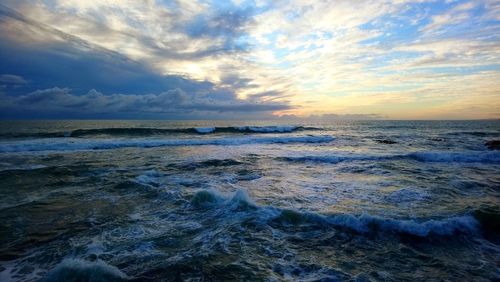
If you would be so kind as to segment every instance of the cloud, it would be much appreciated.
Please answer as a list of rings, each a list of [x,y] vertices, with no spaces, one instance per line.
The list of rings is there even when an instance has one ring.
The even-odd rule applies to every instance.
[[[260,99],[244,100],[237,97],[234,89],[249,84],[250,80],[241,78],[237,75],[228,75],[223,83],[218,85],[209,81],[197,80],[181,75],[163,75],[144,62],[133,60],[119,53],[30,19],[5,7],[0,10],[0,22],[4,23],[0,29],[7,38],[0,42],[1,58],[0,72],[14,71],[23,76],[13,75],[0,75],[0,83],[11,83],[23,84],[18,89],[10,88],[3,96],[0,105],[5,111],[4,117],[20,117],[27,114],[33,117],[63,117],[67,115],[74,117],[88,117],[97,116],[130,118],[144,116],[148,118],[157,118],[182,117],[187,118],[211,116],[221,118],[229,118],[238,115],[251,116],[257,114],[261,116],[269,115],[274,111],[292,108],[284,102],[263,103]],[[102,92],[94,90],[88,91],[91,87]],[[23,42],[31,42],[31,44],[20,44]],[[22,77],[30,77],[28,81]]]
[[[10,71],[32,80],[33,84],[26,85],[22,90],[24,92],[53,87],[55,85],[62,85],[82,92],[91,88],[97,88],[107,92],[136,93],[157,92],[172,88],[181,88],[187,91],[194,91],[200,88],[209,88],[214,86],[210,83],[191,80],[185,77],[172,75],[166,76],[157,73],[147,65],[129,58],[117,52],[109,50],[75,36],[63,32],[27,18],[11,10],[5,8],[0,10],[0,32],[5,35],[0,45],[2,64],[0,64],[0,72],[6,73]]]
[[[27,82],[23,77],[15,75],[9,74],[4,74],[0,75],[0,84],[2,84],[15,85],[26,84]]]
[[[229,10],[214,10],[207,14],[198,15],[186,24],[179,27],[177,27],[193,38],[207,37],[210,38],[217,38],[222,37],[227,41],[231,41],[246,33],[246,29],[253,21],[253,10],[249,8],[246,9],[237,8]],[[228,42],[223,43],[227,46]]]
[[[327,122],[343,120],[376,120],[385,119],[388,117],[380,114],[323,114],[321,115],[298,116],[294,115],[283,115],[278,119],[289,120],[296,120],[304,122]]]
[[[13,87],[2,87],[1,91],[8,97],[24,96],[55,87],[71,89],[64,98],[73,104],[58,103],[62,108],[74,105],[86,106],[77,97],[89,96],[88,89],[95,89],[122,107],[95,107],[121,113],[128,101],[140,103],[141,113],[168,115],[155,106],[162,104],[158,96],[190,113],[204,112],[232,115],[258,113],[265,110],[266,114],[304,116],[335,113],[339,115],[380,113],[391,118],[413,118],[417,111],[436,116],[439,112],[427,110],[437,105],[464,117],[473,118],[483,114],[464,110],[467,104],[474,106],[471,96],[490,101],[476,108],[488,113],[495,113],[492,101],[498,100],[499,86],[492,82],[500,78],[499,33],[499,9],[498,1],[481,0],[475,1],[394,0],[326,1],[301,0],[297,1],[151,1],[147,0],[97,1],[58,0],[44,1],[6,0],[0,8],[0,60],[0,73],[21,76],[27,82]],[[160,95],[178,90],[186,94],[183,104],[172,98],[177,94]],[[25,108],[32,102],[17,100],[18,106]],[[147,103],[138,96],[147,97],[157,103]],[[166,112],[170,107],[161,105]]]
[[[235,114],[244,116],[267,117],[273,111],[289,109],[288,105],[277,103],[267,103],[249,102],[232,98],[217,97],[213,95],[197,95],[189,94],[180,89],[174,89],[155,94],[128,94],[110,94],[106,95],[96,90],[91,90],[82,95],[73,94],[70,89],[54,87],[49,89],[39,90],[24,95],[14,96],[1,95],[0,109],[4,112],[4,117],[17,118],[24,115],[32,117],[63,116],[69,114],[73,117],[126,118],[141,116],[152,118],[184,118],[189,119],[195,116],[222,118],[234,118]]]
[[[470,18],[472,16],[468,13],[476,7],[476,3],[472,2],[466,2],[457,5],[452,8],[444,13],[433,16],[430,23],[422,28],[422,32],[435,32],[439,31],[443,27],[460,23]]]

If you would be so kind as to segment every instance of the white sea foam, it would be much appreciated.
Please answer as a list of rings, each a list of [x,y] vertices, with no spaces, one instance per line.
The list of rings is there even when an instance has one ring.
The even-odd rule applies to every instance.
[[[323,226],[342,227],[351,229],[361,233],[367,233],[379,231],[410,234],[415,236],[424,237],[431,235],[450,236],[457,232],[470,233],[478,233],[479,222],[472,216],[467,215],[441,218],[439,219],[397,219],[385,218],[366,214],[358,215],[344,214],[324,215],[311,212],[303,212],[287,209],[282,209],[272,206],[258,206],[244,189],[238,189],[231,195],[225,195],[213,189],[211,190],[203,190],[197,193],[194,198],[199,197],[197,200],[203,199],[207,203],[216,203],[218,207],[227,208],[241,207],[241,205],[250,207],[258,211],[258,215],[264,220],[269,220],[280,219],[282,222],[295,224],[310,223],[316,223]]]
[[[237,189],[229,201],[227,201],[228,204],[233,205],[240,205],[242,204],[253,207],[257,207],[256,203],[253,200],[248,194],[248,192],[244,189]]]
[[[225,194],[218,191],[214,189],[209,189],[205,190],[201,190],[194,194],[191,201],[193,205],[198,206],[204,206],[216,204],[232,208],[237,208],[242,205],[250,207],[257,207],[256,203],[253,200],[245,189],[237,189],[234,193],[230,194]]]
[[[146,185],[152,185],[154,186],[159,184],[159,178],[161,175],[160,173],[154,170],[149,170],[147,171],[146,171],[142,174],[136,177],[135,176],[135,181],[141,184]]]
[[[333,136],[323,135],[316,136],[300,136],[244,137],[205,138],[191,139],[149,139],[145,138],[123,139],[90,139],[68,138],[54,138],[26,140],[14,142],[4,142],[0,143],[0,152],[6,153],[13,152],[29,152],[52,151],[69,151],[114,149],[128,147],[139,147],[144,148],[170,146],[189,146],[212,145],[219,145],[226,146],[256,144],[264,144],[311,143],[319,143],[330,142],[334,140]]]
[[[201,134],[205,134],[212,133],[217,129],[214,127],[197,127],[199,128],[194,128],[196,132],[200,133]]]

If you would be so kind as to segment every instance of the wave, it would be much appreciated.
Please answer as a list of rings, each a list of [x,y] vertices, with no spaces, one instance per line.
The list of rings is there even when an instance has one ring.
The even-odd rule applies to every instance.
[[[345,154],[322,156],[311,156],[289,157],[282,157],[281,160],[296,162],[305,162],[328,163],[334,164],[342,162],[353,161],[369,161],[398,160],[408,159],[423,162],[463,163],[491,163],[495,164],[500,163],[500,152],[478,151],[446,152],[447,151],[425,151],[421,152],[417,152],[406,154],[383,155]]]
[[[412,153],[406,156],[412,159],[423,162],[437,162],[460,163],[500,163],[500,152],[469,151],[465,152],[448,152],[430,151],[428,152],[418,152]]]
[[[93,262],[81,259],[65,259],[45,276],[41,281],[127,281],[128,279],[127,275],[114,266],[108,264],[102,260],[98,260]]]
[[[482,227],[483,234],[488,238],[494,239],[500,245],[500,206],[494,206],[492,207],[483,207],[474,211],[473,213],[474,217],[478,220]]]
[[[151,136],[177,134],[199,134],[224,133],[230,134],[255,133],[288,133],[300,131],[317,130],[321,130],[320,128],[300,126],[285,125],[281,126],[246,126],[224,127],[199,127],[177,128],[142,128],[138,127],[126,128],[105,128],[83,129],[78,129],[70,131],[46,132],[37,132],[27,133],[23,132],[7,133],[0,134],[0,138],[49,138],[72,137],[103,136]]]
[[[457,233],[477,234],[479,223],[473,216],[468,215],[444,218],[440,219],[394,219],[386,218],[365,214],[358,215],[344,214],[322,215],[308,212],[301,212],[294,210],[284,209],[274,220],[287,224],[316,224],[323,227],[332,227],[349,229],[362,234],[381,232],[385,232],[411,235],[421,237],[426,237],[434,235],[445,236],[450,236]]]
[[[47,166],[38,164],[30,165],[22,165],[16,166],[12,165],[8,165],[4,167],[2,167],[1,168],[2,164],[0,164],[0,173],[7,172],[26,171],[31,171],[43,169],[47,168]]]
[[[14,142],[0,142],[0,152],[4,153],[21,152],[63,151],[100,150],[130,147],[149,148],[154,147],[177,146],[191,146],[212,145],[231,146],[236,145],[259,144],[278,144],[301,143],[322,143],[334,141],[334,137],[326,135],[321,135],[317,136],[298,136],[248,137],[230,137],[189,139],[185,138],[173,139],[147,139],[143,138],[125,139],[82,139],[74,138],[56,139],[52,138],[48,139],[40,139],[26,140]]]
[[[406,187],[398,190],[396,190],[391,193],[385,197],[387,201],[393,203],[398,204],[417,201],[421,201],[425,200],[430,199],[430,195],[426,192],[415,188],[410,187]]]
[[[447,135],[454,136],[466,135],[475,136],[479,137],[500,136],[500,131],[460,131],[456,132],[451,132],[447,133]]]
[[[461,216],[438,219],[434,219],[419,221],[410,219],[406,220],[392,219],[383,218],[369,215],[362,215],[358,216],[350,215],[335,215],[326,218],[326,221],[331,224],[346,227],[362,233],[372,232],[374,230],[407,234],[422,237],[426,237],[432,235],[450,236],[458,232],[463,233],[477,233],[478,229],[478,221],[472,216]]]
[[[292,225],[308,225],[317,226],[317,228],[345,228],[361,234],[370,234],[380,232],[403,234],[411,235],[419,237],[440,236],[450,236],[458,233],[469,234],[478,234],[480,223],[473,215],[466,215],[442,218],[438,219],[396,219],[386,218],[365,214],[358,215],[344,214],[326,214],[326,215],[310,212],[303,212],[291,209],[282,209],[271,206],[258,206],[248,195],[245,190],[239,189],[231,195],[225,195],[213,189],[208,190],[202,190],[195,193],[191,199],[191,204],[195,207],[199,208],[216,207],[233,210],[236,208],[246,207],[246,210],[250,212],[257,210],[259,216],[270,224],[283,226]]]

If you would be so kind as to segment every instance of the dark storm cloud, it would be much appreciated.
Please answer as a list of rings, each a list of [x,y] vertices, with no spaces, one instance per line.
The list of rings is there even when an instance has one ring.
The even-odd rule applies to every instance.
[[[33,82],[18,90],[24,93],[55,86],[61,86],[68,87],[76,91],[86,91],[90,88],[95,88],[105,92],[135,93],[158,92],[171,88],[181,88],[187,91],[196,91],[200,89],[212,87],[211,83],[192,81],[180,76],[165,76],[159,75],[143,65],[115,52],[100,47],[74,36],[59,31],[25,18],[19,14],[0,6],[0,24],[4,24],[10,20],[14,20],[24,28],[33,31],[42,38],[52,38],[56,37],[57,41],[51,42],[28,42],[31,44],[21,44],[16,36],[11,34],[5,34],[4,40],[0,41],[0,73],[12,73],[29,79]]]
[[[224,85],[232,87],[241,88],[255,88],[259,86],[253,82],[253,80],[246,78],[242,78],[234,74],[229,74],[227,75],[222,77],[221,80],[221,84]]]
[[[52,117],[57,117],[69,114],[73,117],[86,118],[94,117],[99,118],[104,117],[127,118],[138,116],[155,116],[159,118],[179,117],[188,118],[204,113],[206,117],[214,113],[214,117],[219,117],[221,113],[232,114],[239,113],[249,114],[257,112],[265,112],[288,109],[287,105],[273,103],[252,103],[235,99],[215,99],[210,95],[201,96],[188,94],[180,89],[175,89],[156,94],[129,95],[123,94],[116,94],[106,95],[93,89],[83,95],[72,94],[70,89],[56,87],[43,90],[38,90],[28,94],[17,96],[0,95],[1,100],[0,109],[3,113],[3,117],[15,118],[17,113],[29,116]]]
[[[226,118],[256,115],[260,117],[269,115],[272,111],[290,109],[288,105],[281,103],[268,103],[264,104],[257,100],[247,101],[238,99],[233,90],[239,85],[248,84],[246,80],[239,81],[237,76],[231,78],[233,85],[216,85],[210,82],[193,80],[182,76],[172,75],[161,75],[144,64],[130,59],[118,53],[101,47],[75,36],[60,31],[34,21],[4,6],[0,6],[0,30],[4,38],[0,42],[0,80],[0,85],[10,85],[15,84],[20,87],[0,87],[0,117],[7,118],[167,118],[175,117],[186,118],[204,118],[217,117]],[[227,34],[227,41],[231,36],[230,24],[244,22],[239,16],[234,16],[225,21],[217,17],[211,32],[214,37],[219,29],[221,34]],[[8,28],[14,24],[18,27],[14,35]],[[207,53],[216,52],[212,49],[206,49]],[[153,47],[154,43],[150,42],[147,46]]]

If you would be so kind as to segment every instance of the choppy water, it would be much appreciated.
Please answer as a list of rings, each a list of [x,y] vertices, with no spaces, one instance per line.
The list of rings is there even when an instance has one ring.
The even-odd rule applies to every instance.
[[[500,139],[500,121],[411,122],[365,121],[318,124],[279,125],[263,122],[189,122],[59,121],[55,122],[1,122],[0,128],[0,281],[70,281],[74,279],[95,281],[148,280],[350,281],[385,281],[420,280],[484,281],[500,279],[499,195],[500,189],[500,151],[487,149],[485,142]]]

